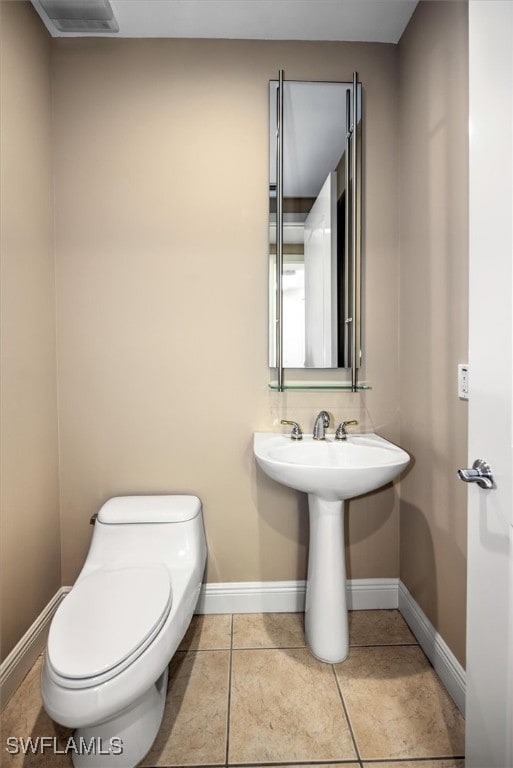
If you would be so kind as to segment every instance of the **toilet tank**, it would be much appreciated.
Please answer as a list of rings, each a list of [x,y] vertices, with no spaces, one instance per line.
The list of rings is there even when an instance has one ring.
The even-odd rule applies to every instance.
[[[113,567],[134,564],[163,563],[173,568],[188,567],[194,562],[205,562],[206,546],[201,501],[194,495],[149,495],[116,497],[107,501],[99,511],[94,527],[92,539],[86,561],[77,581],[99,567]]]
[[[98,521],[105,524],[172,523],[184,522],[192,519],[201,513],[201,503],[199,498],[193,495],[180,495],[155,495],[115,497],[108,500],[101,508],[97,517]]]

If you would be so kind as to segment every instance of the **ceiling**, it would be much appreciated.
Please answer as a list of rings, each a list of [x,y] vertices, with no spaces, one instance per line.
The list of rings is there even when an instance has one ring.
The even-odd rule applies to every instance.
[[[119,33],[100,33],[104,36],[123,37],[216,38],[243,39],[352,41],[392,43],[398,42],[419,0],[110,0],[114,16],[119,26]],[[45,14],[37,0],[31,0],[53,37],[91,36],[91,33],[59,32]],[[86,6],[89,0],[81,0]],[[71,5],[78,0],[70,0]]]

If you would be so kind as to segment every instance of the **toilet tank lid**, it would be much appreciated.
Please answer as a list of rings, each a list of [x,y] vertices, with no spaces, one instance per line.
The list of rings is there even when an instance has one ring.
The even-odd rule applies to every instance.
[[[127,496],[111,498],[102,506],[98,514],[98,521],[105,524],[169,523],[178,523],[193,519],[201,512],[201,502],[198,497],[191,495],[144,495],[139,496]]]

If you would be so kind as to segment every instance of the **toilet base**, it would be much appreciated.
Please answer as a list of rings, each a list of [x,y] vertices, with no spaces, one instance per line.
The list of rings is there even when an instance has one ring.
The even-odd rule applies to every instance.
[[[168,670],[167,667],[155,684],[128,709],[108,721],[94,726],[77,729],[74,734],[74,740],[77,750],[72,754],[73,768],[134,768],[149,751],[156,737],[162,721],[167,691]]]

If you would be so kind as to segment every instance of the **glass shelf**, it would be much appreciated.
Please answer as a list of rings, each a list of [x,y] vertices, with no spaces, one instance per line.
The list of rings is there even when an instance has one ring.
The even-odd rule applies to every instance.
[[[281,391],[288,390],[322,390],[345,391],[351,392],[352,390],[351,382],[326,382],[312,383],[299,381],[297,382],[284,383]],[[373,387],[366,383],[361,383],[356,386],[356,391],[362,391],[369,390]],[[277,382],[269,382],[269,388],[274,391],[280,391]]]

